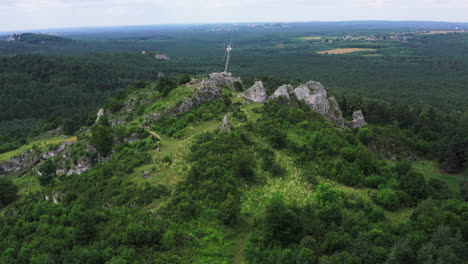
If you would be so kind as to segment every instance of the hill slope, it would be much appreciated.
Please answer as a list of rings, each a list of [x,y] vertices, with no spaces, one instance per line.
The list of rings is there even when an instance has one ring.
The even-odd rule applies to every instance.
[[[260,103],[245,98],[251,92],[242,92],[242,84],[230,75],[220,79],[186,80],[177,85],[167,77],[157,83],[126,90],[107,104],[94,124],[79,130],[77,143],[66,142],[59,145],[35,146],[19,158],[20,166],[7,174],[20,189],[20,198],[2,209],[0,252],[2,261],[18,263],[382,263],[418,262],[463,263],[467,258],[467,203],[459,199],[439,180],[427,180],[407,158],[414,158],[417,151],[408,140],[410,132],[397,129],[394,125],[378,126],[372,124],[359,128],[346,129],[328,120],[309,101],[283,96]]]

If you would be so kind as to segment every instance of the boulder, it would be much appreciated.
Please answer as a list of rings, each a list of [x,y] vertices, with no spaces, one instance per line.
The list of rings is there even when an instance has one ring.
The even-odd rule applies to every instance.
[[[276,99],[280,97],[284,97],[285,98],[290,99],[290,96],[294,94],[294,89],[292,85],[288,84],[285,84],[281,86],[268,98],[271,100]]]
[[[262,103],[266,101],[268,98],[268,97],[264,88],[263,85],[262,81],[256,81],[254,85],[242,93],[242,96],[245,98],[254,102]]]
[[[222,88],[224,86],[233,91],[236,91],[237,89],[235,85],[236,82],[242,83],[241,79],[238,77],[232,77],[232,74],[228,72],[223,72],[221,73],[213,73],[209,74],[209,79],[214,82],[215,85]]]
[[[222,124],[219,128],[221,130],[228,131],[226,132],[231,132],[232,128],[230,124],[229,125],[228,117],[226,114],[223,119],[223,123]]]
[[[353,112],[353,120],[349,122],[348,122],[347,126],[353,128],[359,127],[363,127],[363,126],[367,125],[367,122],[366,122],[362,111],[360,110]]]

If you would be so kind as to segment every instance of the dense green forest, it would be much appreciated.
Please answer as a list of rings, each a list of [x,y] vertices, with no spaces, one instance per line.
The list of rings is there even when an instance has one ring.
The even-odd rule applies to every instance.
[[[237,24],[225,32],[226,25],[198,25],[128,28],[120,33],[112,29],[75,30],[43,43],[47,35],[27,35],[30,40],[22,43],[0,41],[0,165],[19,154],[24,165],[15,170],[0,166],[0,263],[270,263],[339,264],[468,263],[468,33],[430,34],[425,31],[446,29],[443,23],[350,22],[346,24],[320,23],[277,23],[255,26]],[[347,122],[355,110],[362,109],[368,125],[358,128],[343,128],[329,121],[302,101],[280,98],[262,103],[253,103],[243,99],[241,92],[260,79],[269,95],[285,82],[297,86],[312,79],[324,84],[330,96],[335,96]],[[201,88],[192,78],[205,78],[208,73],[222,71],[224,47],[230,39],[234,44],[230,72],[243,78],[234,91],[222,86],[214,100],[193,99],[184,111],[174,111],[197,96]],[[345,54],[323,55],[316,52],[348,48],[370,49]],[[168,54],[172,59],[166,61],[154,59],[154,53]],[[223,116],[229,120],[229,129],[224,129]],[[378,40],[368,41],[369,36],[378,36]]]
[[[42,132],[54,129],[68,122],[67,134],[71,134],[87,121],[89,112],[97,111],[97,107],[103,104],[104,100],[118,90],[127,87],[136,80],[156,80],[158,73],[158,63],[153,60],[149,60],[129,54],[96,55],[76,56],[53,56],[29,55],[0,58],[0,135],[5,135],[0,140],[0,152],[14,149],[16,145],[9,144],[7,136],[17,139],[35,136]]]

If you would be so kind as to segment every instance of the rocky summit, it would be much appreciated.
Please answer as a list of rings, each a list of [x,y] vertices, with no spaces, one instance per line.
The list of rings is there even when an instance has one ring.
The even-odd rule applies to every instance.
[[[304,102],[310,106],[315,110],[320,113],[327,119],[343,127],[344,123],[341,111],[335,98],[333,97],[328,98],[327,93],[322,84],[318,82],[311,81],[298,87],[294,89],[294,93],[297,99]]]
[[[289,99],[290,99],[290,96],[292,96],[294,92],[294,90],[293,86],[289,84],[287,84],[280,86],[269,98],[270,100],[275,99],[282,97]]]
[[[261,103],[271,100],[277,99],[281,97],[289,100],[294,98],[300,101],[303,101],[313,109],[323,115],[328,120],[342,127],[361,127],[366,124],[363,114],[361,110],[355,112],[356,116],[353,115],[354,120],[345,125],[345,123],[338,103],[334,97],[327,97],[327,92],[321,83],[312,81],[305,83],[294,89],[290,84],[285,84],[281,86],[269,97],[268,97],[261,81],[257,81],[254,85],[242,93],[242,96],[247,99],[254,102]]]
[[[218,73],[217,72],[209,74],[209,80],[213,81],[215,85],[221,87],[225,86],[226,87],[233,91],[237,90],[236,86],[236,82],[242,85],[242,80],[238,77],[233,77],[231,73],[230,72],[226,72]]]
[[[281,86],[270,96],[268,96],[264,87],[262,81],[256,81],[253,85],[242,93],[242,97],[250,101],[258,103],[263,103],[269,100],[274,100],[281,97],[288,100],[295,99],[303,101],[313,109],[321,114],[328,120],[342,127],[361,127],[367,124],[365,121],[362,111],[357,111],[353,115],[354,120],[345,124],[339,105],[334,97],[327,97],[327,92],[323,85],[319,82],[310,81],[295,88],[289,84],[285,84]],[[233,77],[231,73],[222,72],[224,73],[211,73],[208,78],[204,78],[200,80],[192,80],[188,85],[198,85],[196,92],[190,97],[184,100],[178,104],[167,108],[162,111],[151,114],[146,118],[147,122],[151,123],[165,116],[173,116],[193,109],[204,102],[214,100],[218,98],[222,95],[221,89],[224,87],[237,92],[236,82],[242,87],[242,80],[238,77]]]
[[[254,102],[261,103],[267,101],[268,97],[263,85],[262,81],[256,81],[254,85],[242,93],[243,97],[250,100]]]

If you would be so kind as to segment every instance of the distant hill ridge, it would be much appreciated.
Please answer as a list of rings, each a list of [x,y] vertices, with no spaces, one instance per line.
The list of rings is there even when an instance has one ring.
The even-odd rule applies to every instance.
[[[57,44],[65,44],[73,42],[73,40],[66,38],[46,34],[24,33],[15,33],[17,34],[13,34],[9,35],[5,41],[10,42],[19,42],[31,44],[44,44],[48,43]]]

